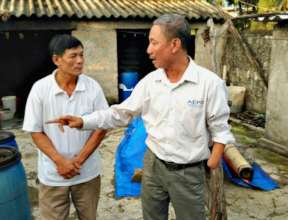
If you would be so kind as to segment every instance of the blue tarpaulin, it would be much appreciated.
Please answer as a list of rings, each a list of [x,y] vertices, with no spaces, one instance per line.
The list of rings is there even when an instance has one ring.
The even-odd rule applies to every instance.
[[[272,179],[270,177],[255,161],[252,165],[252,167],[253,175],[251,180],[250,181],[242,179],[238,176],[236,176],[232,170],[225,161],[226,160],[222,160],[222,163],[224,171],[227,177],[234,183],[241,186],[248,188],[259,189],[263,190],[268,191],[278,188],[279,188],[278,184]]]
[[[137,182],[132,182],[131,180],[134,173],[135,169],[139,169],[143,168],[143,162],[144,154],[147,148],[145,142],[147,135],[142,118],[140,117],[136,117],[131,121],[126,130],[123,138],[120,143],[116,152],[115,160],[115,196],[119,198],[120,197],[130,197],[139,196],[141,192],[141,183]]]
[[[120,197],[131,197],[140,196],[141,190],[141,183],[131,181],[135,171],[135,169],[139,169],[143,168],[143,162],[144,154],[147,148],[145,142],[147,135],[142,118],[138,117],[133,119],[126,130],[123,138],[120,143],[116,152],[115,160],[115,196],[119,198]],[[246,181],[235,175],[224,160],[222,160],[223,168],[226,175],[232,182],[238,185],[249,188],[265,190],[271,190],[279,187],[277,183],[268,176],[261,168],[256,162],[252,163],[253,175],[251,181]]]

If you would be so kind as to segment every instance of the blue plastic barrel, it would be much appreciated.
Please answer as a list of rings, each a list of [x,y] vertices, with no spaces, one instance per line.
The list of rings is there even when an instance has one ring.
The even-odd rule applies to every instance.
[[[128,98],[131,94],[134,88],[138,82],[139,80],[139,74],[136,72],[130,71],[126,71],[128,72],[124,72],[120,73],[119,78],[119,98],[120,102],[121,102]]]
[[[31,220],[31,215],[30,206],[27,188],[27,183],[24,168],[21,162],[21,155],[15,147],[7,146],[1,146],[0,149],[0,219],[7,220]]]
[[[16,148],[17,150],[18,148],[17,144],[15,140],[15,136],[12,132],[6,131],[2,131],[1,129],[0,134],[0,147],[3,146],[12,146]]]

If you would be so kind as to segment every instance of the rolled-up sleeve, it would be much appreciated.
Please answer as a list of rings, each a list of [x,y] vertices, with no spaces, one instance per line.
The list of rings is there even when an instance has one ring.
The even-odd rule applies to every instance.
[[[228,96],[227,89],[224,83],[225,82],[221,80],[215,85],[213,85],[209,92],[207,111],[207,113],[206,111],[208,129],[209,129],[212,141],[215,142],[225,144],[235,143],[235,139],[231,131],[230,130],[230,126],[228,123],[229,116],[230,114],[230,110],[228,104]]]
[[[96,111],[88,115],[82,116],[83,124],[83,129],[95,129],[99,128],[106,129],[118,127],[125,126],[130,122],[133,117],[141,114],[143,106],[143,102],[145,98],[145,81],[141,80],[136,86],[133,91],[131,95],[124,101],[120,104],[116,105],[112,105],[109,109],[105,110]]]

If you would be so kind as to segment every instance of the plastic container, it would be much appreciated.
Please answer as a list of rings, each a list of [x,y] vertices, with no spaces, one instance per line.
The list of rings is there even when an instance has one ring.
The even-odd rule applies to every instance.
[[[15,136],[12,132],[0,130],[0,149],[2,145],[3,146],[9,146],[13,147],[18,150],[18,148],[17,144],[15,140]]]
[[[246,89],[245,87],[237,86],[230,86],[226,89],[228,89],[228,98],[232,105],[231,104],[230,111],[232,113],[238,113],[242,111],[243,109],[245,99],[245,95]]]
[[[227,144],[224,149],[224,159],[227,163],[237,175],[241,178],[249,180],[251,179],[253,174],[252,167],[247,161],[241,154],[238,150],[237,147],[232,144]]]
[[[16,111],[16,96],[5,96],[1,99],[3,106],[3,110],[1,116],[1,120],[9,120],[13,118]]]
[[[31,213],[29,200],[27,188],[27,182],[25,173],[24,168],[21,162],[21,156],[19,152],[14,147],[8,146],[2,146],[0,149],[0,190],[1,194],[0,199],[0,219],[7,220],[31,220]]]
[[[5,110],[0,110],[0,120],[1,120],[3,121],[12,119],[14,116],[15,112],[12,112],[12,111],[8,109],[3,109]]]
[[[128,98],[131,94],[134,88],[135,87],[139,80],[139,74],[136,72],[129,71],[121,73],[120,72],[119,79],[119,101],[121,102]]]
[[[5,109],[9,109],[13,112],[16,112],[16,96],[5,96],[0,100],[2,100],[3,108]]]

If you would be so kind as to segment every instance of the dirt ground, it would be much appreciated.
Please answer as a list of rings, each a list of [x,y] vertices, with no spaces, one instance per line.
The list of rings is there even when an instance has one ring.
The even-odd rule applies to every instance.
[[[254,160],[274,179],[279,183],[280,188],[269,192],[244,188],[234,185],[226,179],[224,183],[226,198],[228,217],[229,220],[287,220],[288,218],[288,159],[263,149],[257,147],[257,139],[262,136],[261,130],[251,130],[244,126],[233,123],[232,130],[236,137],[238,145],[243,153],[250,160]],[[141,206],[140,198],[129,198],[115,199],[114,194],[114,161],[115,151],[120,141],[123,136],[124,128],[111,130],[102,143],[100,150],[102,158],[104,170],[102,178],[101,195],[98,210],[98,219],[103,220],[138,220],[142,219]],[[25,168],[28,182],[29,192],[32,210],[34,219],[39,219],[38,214],[38,191],[36,181],[37,154],[36,149],[29,135],[19,129],[9,129],[14,133],[23,157],[22,162]],[[78,219],[72,206],[69,219]],[[169,220],[176,219],[171,206]]]

